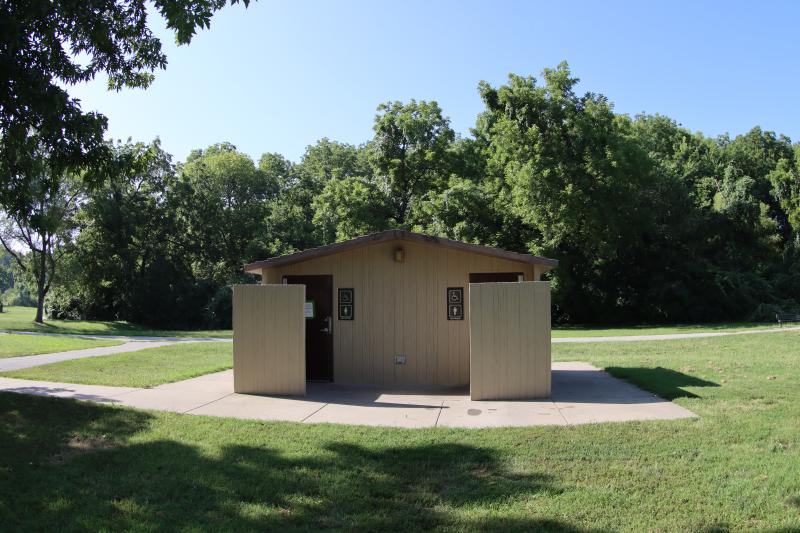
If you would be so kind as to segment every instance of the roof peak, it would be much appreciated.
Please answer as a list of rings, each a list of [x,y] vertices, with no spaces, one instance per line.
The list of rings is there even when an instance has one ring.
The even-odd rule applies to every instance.
[[[558,264],[557,260],[521,253],[509,251],[493,247],[463,242],[441,237],[399,229],[392,229],[361,236],[347,240],[255,262],[245,265],[244,270],[248,272],[254,272],[264,268],[282,266],[337,253],[363,246],[396,240],[403,240],[427,243],[433,245],[438,245],[467,252],[504,258],[505,259],[555,268]]]

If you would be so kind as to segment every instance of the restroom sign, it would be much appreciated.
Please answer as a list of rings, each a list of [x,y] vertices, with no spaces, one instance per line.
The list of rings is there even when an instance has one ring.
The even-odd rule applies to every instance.
[[[464,314],[463,287],[447,287],[447,320],[464,320]]]
[[[338,320],[354,320],[354,288],[338,288]]]

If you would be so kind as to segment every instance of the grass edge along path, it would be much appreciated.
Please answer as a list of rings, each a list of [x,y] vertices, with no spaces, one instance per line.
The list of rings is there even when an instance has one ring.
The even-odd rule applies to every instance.
[[[135,387],[151,387],[162,384],[185,380],[202,375],[227,369],[232,367],[232,344],[228,342],[183,342],[176,344],[105,356],[69,360],[1,373],[5,377],[66,383]]]
[[[0,333],[0,359],[21,356],[46,354],[120,345],[123,341],[107,339],[100,340],[96,339],[87,339],[68,337],[49,337]]]

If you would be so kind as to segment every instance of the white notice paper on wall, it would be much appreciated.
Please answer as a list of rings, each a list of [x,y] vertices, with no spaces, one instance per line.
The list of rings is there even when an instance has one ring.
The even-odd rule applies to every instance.
[[[314,318],[314,302],[315,301],[311,300],[310,301],[306,301],[304,304],[304,317],[307,318]]]

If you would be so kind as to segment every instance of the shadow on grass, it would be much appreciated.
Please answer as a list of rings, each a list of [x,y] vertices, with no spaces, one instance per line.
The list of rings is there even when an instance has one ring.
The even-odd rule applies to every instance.
[[[302,428],[296,443],[276,436],[271,442],[284,446],[281,451],[270,446],[270,432],[281,431],[275,425],[252,423],[238,425],[217,444],[212,437],[196,442],[167,439],[149,441],[132,437],[154,431],[161,435],[186,431],[180,424],[202,420],[179,416],[160,420],[144,412],[45,398],[0,393],[0,505],[0,522],[13,531],[34,530],[224,530],[244,531],[337,529],[342,530],[415,530],[437,528],[483,531],[587,531],[560,520],[530,517],[503,517],[496,507],[533,494],[560,494],[550,474],[509,472],[496,450],[458,443],[435,443],[384,446],[366,440],[354,442],[348,428]],[[103,449],[64,455],[63,448],[78,435],[83,443],[103,438]]]
[[[603,370],[616,377],[624,379],[667,400],[673,400],[677,398],[700,398],[697,394],[684,389],[684,387],[719,387],[719,384],[666,368],[660,367],[651,368],[645,367],[607,367]]]

